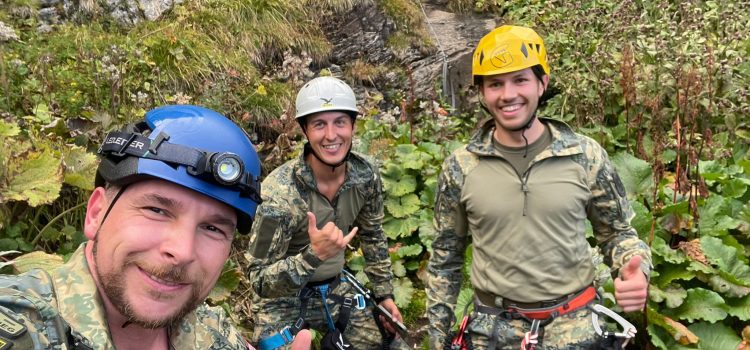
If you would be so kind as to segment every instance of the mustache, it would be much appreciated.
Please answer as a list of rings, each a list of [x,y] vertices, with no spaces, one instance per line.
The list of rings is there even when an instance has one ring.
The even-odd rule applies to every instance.
[[[124,266],[132,265],[139,268],[146,273],[159,279],[165,280],[170,282],[184,284],[191,284],[195,283],[195,280],[189,276],[186,266],[178,265],[156,265],[152,264],[147,261],[139,259],[136,257],[128,257],[125,262]]]

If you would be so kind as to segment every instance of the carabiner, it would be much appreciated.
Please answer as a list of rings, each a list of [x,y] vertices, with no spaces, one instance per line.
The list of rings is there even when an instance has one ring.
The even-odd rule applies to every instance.
[[[621,316],[610,309],[600,304],[595,304],[591,306],[592,311],[592,322],[595,330],[598,335],[606,338],[611,336],[629,339],[633,338],[637,332],[636,328],[629,322]],[[622,332],[611,332],[603,330],[598,323],[600,313],[616,321],[622,328]]]

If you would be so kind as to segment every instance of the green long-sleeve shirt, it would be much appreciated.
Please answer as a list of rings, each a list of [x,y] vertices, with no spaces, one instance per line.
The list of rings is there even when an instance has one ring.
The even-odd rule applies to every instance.
[[[461,270],[468,236],[472,238],[474,250],[471,268],[471,282],[475,289],[523,302],[550,300],[581,289],[593,282],[595,270],[585,236],[586,219],[590,222],[607,264],[616,272],[634,255],[644,256],[642,269],[648,275],[650,271],[650,250],[630,225],[633,214],[622,184],[604,149],[593,140],[575,133],[564,123],[546,119],[542,121],[551,130],[552,144],[535,156],[524,173],[518,174],[492,143],[493,125],[492,120],[475,134],[468,145],[455,151],[444,163],[439,180],[435,208],[436,235],[428,268],[429,277],[427,291],[431,342],[434,349],[445,341],[462,280]]]

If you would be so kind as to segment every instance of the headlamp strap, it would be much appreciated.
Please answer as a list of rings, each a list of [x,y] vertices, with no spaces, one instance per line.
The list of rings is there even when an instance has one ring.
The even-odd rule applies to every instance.
[[[162,137],[161,133],[156,139],[152,140],[142,135],[134,133],[116,132],[111,132],[107,134],[102,145],[99,150],[99,153],[105,156],[121,157],[127,155],[143,158],[159,160],[165,162],[179,164],[193,167],[200,164],[202,158],[207,155],[203,152],[196,149],[174,144],[167,142],[168,136]],[[151,153],[151,149],[159,151]]]
[[[210,157],[216,153],[202,151],[197,149],[175,144],[168,143],[169,135],[162,133],[152,140],[139,133],[132,133],[115,131],[107,134],[103,143],[99,149],[98,153],[106,157],[121,158],[127,156],[157,160],[167,163],[183,165],[187,167],[191,175],[197,176],[210,171],[209,167]],[[257,202],[261,203],[260,192],[260,184],[259,179],[246,172],[238,184],[242,193]]]

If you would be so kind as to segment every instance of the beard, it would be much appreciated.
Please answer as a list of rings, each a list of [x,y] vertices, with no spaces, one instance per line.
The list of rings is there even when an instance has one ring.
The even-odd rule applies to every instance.
[[[96,272],[104,293],[113,305],[127,320],[123,327],[131,323],[147,329],[156,329],[164,327],[170,328],[176,325],[189,313],[198,307],[204,301],[197,286],[203,285],[201,277],[191,282],[190,297],[173,313],[164,315],[149,314],[143,315],[137,315],[132,302],[126,297],[125,268],[132,265],[157,278],[184,284],[189,280],[185,267],[165,266],[153,266],[143,261],[139,261],[137,256],[128,256],[122,265],[110,271],[103,273],[99,270],[97,247],[98,239],[95,239],[93,249],[94,260],[97,264]],[[167,300],[173,298],[174,296],[154,291],[149,291],[149,296],[155,300]]]

